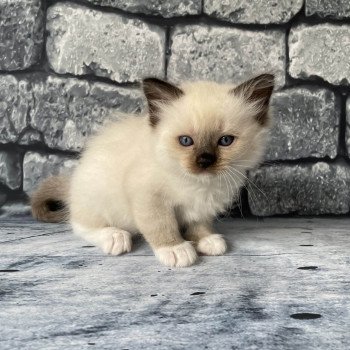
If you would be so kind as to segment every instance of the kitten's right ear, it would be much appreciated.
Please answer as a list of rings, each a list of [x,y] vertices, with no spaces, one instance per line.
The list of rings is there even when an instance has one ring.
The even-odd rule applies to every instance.
[[[264,125],[266,124],[268,117],[268,109],[270,101],[271,96],[274,88],[274,84],[275,78],[273,74],[262,74],[244,82],[238,86],[234,88],[231,92],[244,98],[249,102],[258,103],[259,105],[258,113],[255,117],[259,124]]]
[[[153,127],[159,122],[159,109],[160,105],[169,103],[182,96],[184,93],[181,89],[176,86],[169,83],[156,78],[147,78],[143,80],[143,90],[147,100],[149,112],[150,122]]]

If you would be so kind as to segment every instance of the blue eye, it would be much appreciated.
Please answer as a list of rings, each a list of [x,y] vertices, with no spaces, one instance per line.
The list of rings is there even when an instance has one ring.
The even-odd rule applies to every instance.
[[[228,146],[232,144],[234,140],[234,136],[228,135],[224,135],[226,136],[223,136],[219,139],[218,144],[221,146]]]
[[[187,147],[193,145],[194,143],[192,138],[188,136],[179,136],[179,141],[181,145]]]

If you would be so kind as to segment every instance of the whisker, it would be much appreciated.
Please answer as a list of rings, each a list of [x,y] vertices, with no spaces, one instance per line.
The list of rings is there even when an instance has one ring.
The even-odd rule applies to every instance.
[[[244,216],[242,210],[241,192],[240,189],[241,187],[238,186],[238,184],[235,179],[233,174],[227,172],[227,176],[228,174],[229,178],[231,178],[234,183],[236,188],[235,195],[236,197],[238,194],[238,203],[237,205],[241,214],[242,219]],[[232,206],[231,207],[232,209]]]
[[[231,167],[230,168],[231,170],[236,172],[240,174],[242,176],[251,184],[268,200],[268,199],[265,193],[251,180],[245,175],[235,168]]]
[[[226,184],[227,191],[229,195],[230,198],[230,195],[231,197],[230,192],[228,185],[228,181],[227,178],[225,174],[225,171],[223,171],[222,174],[225,181],[225,186]],[[225,218],[227,218],[229,214],[227,210],[226,211],[224,215]]]
[[[266,195],[259,187],[246,176],[234,168],[230,168],[230,171],[237,172],[247,180],[247,184],[249,187],[250,188],[246,187],[248,191],[248,197],[250,193],[251,196],[250,196],[253,203],[255,202],[255,204],[260,202],[259,201],[257,195],[255,192],[254,187],[253,189],[252,184],[265,198],[269,206],[270,206],[269,198]]]
[[[256,202],[257,200],[257,198],[255,193],[252,187],[252,190],[250,191],[244,183],[243,182],[242,187],[243,187],[247,189],[248,193],[248,196],[251,191],[252,192],[252,195],[256,198],[254,198]],[[230,168],[226,170],[230,172],[232,172],[230,173],[234,176],[238,175],[232,170],[236,170],[238,169]],[[238,173],[240,174],[239,178],[240,177],[244,176],[242,177],[246,179],[248,178],[242,174],[242,173],[238,171]],[[251,186],[248,181],[247,183],[251,188]]]
[[[250,199],[255,206],[257,202],[258,204],[258,198],[256,193],[253,187],[248,183],[247,184],[248,188],[247,186],[246,188],[248,192],[248,201],[250,197]]]

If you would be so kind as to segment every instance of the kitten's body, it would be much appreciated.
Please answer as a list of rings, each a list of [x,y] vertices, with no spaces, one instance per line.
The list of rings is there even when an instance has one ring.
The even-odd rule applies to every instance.
[[[184,224],[194,221],[202,221],[214,216],[218,213],[224,211],[233,199],[231,190],[223,179],[217,177],[198,179],[171,173],[162,167],[154,158],[154,151],[152,147],[148,119],[140,116],[133,116],[110,125],[90,141],[71,180],[70,200],[71,220],[82,221],[92,226],[98,226],[102,220],[110,226],[115,226],[131,232],[137,232],[137,226],[135,222],[130,201],[143,195],[150,196],[158,194],[173,207],[177,209],[178,219]],[[123,153],[117,149],[124,149]]]
[[[162,262],[170,266],[188,266],[196,260],[195,248],[180,235],[180,227],[185,229],[185,238],[194,242],[198,252],[215,255],[225,253],[226,244],[222,237],[214,233],[211,227],[211,220],[234,200],[245,180],[245,171],[260,162],[263,153],[268,122],[263,122],[256,117],[262,107],[254,101],[246,103],[248,90],[257,88],[253,85],[248,85],[235,96],[229,94],[232,87],[204,82],[183,85],[180,89],[155,80],[149,80],[149,86],[144,87],[149,104],[150,116],[130,116],[120,121],[110,123],[97,135],[90,139],[70,180],[68,194],[64,200],[69,210],[69,219],[75,233],[101,248],[107,253],[116,254],[131,251],[131,234],[138,232],[142,233]],[[235,147],[219,147],[216,142],[223,135],[235,135]],[[191,135],[195,143],[190,148],[180,145],[178,139],[179,135]],[[209,166],[199,162],[198,158],[209,152],[215,154],[215,162]],[[37,193],[42,194],[45,190],[45,182]],[[38,207],[37,202],[34,195],[33,208]],[[268,87],[272,92],[270,75]],[[269,112],[265,109],[266,119]],[[32,213],[38,217],[35,209]],[[266,88],[266,80],[262,86]]]

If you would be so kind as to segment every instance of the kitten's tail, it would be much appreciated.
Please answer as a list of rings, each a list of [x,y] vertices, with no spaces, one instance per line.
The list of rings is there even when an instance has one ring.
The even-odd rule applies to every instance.
[[[31,209],[33,217],[40,221],[56,223],[66,221],[68,220],[69,212],[68,207],[69,185],[70,181],[69,176],[52,176],[43,181],[32,195],[30,199]]]

